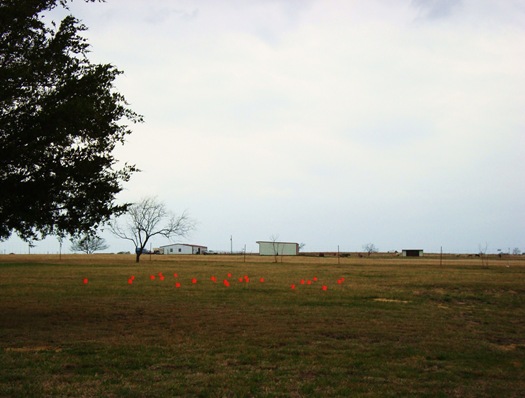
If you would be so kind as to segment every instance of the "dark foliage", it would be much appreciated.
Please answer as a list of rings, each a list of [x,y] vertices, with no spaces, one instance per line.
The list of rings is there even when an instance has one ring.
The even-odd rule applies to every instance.
[[[92,229],[105,222],[113,215],[124,212],[127,206],[115,204],[115,196],[136,169],[132,164],[117,168],[112,152],[116,145],[122,143],[130,130],[122,121],[141,122],[141,117],[129,109],[123,96],[114,90],[113,82],[121,72],[110,64],[92,64],[87,57],[88,44],[80,33],[87,28],[72,16],[66,16],[59,25],[44,23],[44,13],[58,6],[66,6],[65,1],[49,0],[0,0],[0,239],[7,239],[14,231],[25,239],[38,239],[50,234],[76,234]]]

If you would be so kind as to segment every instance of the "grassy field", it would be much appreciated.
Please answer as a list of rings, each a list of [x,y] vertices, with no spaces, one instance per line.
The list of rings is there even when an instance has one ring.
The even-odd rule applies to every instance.
[[[441,265],[438,257],[406,259],[388,256],[365,258],[282,258],[283,262],[273,263],[273,258],[230,256],[144,256],[139,266],[133,262],[133,256],[103,255],[38,256],[0,255],[0,396],[145,397],[200,396],[205,397],[289,397],[326,396],[399,397],[522,397],[525,390],[525,257],[491,258],[487,266],[477,258],[447,256]]]

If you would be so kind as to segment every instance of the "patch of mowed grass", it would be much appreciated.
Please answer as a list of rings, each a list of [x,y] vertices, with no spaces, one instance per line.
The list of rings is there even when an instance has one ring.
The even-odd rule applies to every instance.
[[[135,265],[131,256],[82,256],[38,258],[27,256],[14,263],[0,265],[0,396],[209,396],[214,397],[259,396],[473,396],[521,396],[525,388],[525,295],[525,263],[514,261],[511,267],[494,266],[482,267],[472,259],[441,266],[429,260],[341,259],[339,264],[332,259],[286,258],[275,264],[272,259],[228,257],[160,257]],[[230,288],[222,284],[224,278],[230,280]],[[135,275],[134,284],[127,284],[130,276]],[[247,275],[250,283],[237,281]],[[166,277],[160,282],[159,272]]]

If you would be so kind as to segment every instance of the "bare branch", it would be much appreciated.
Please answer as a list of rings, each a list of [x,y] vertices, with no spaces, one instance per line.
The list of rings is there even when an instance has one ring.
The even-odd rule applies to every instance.
[[[127,213],[123,216],[125,219],[122,225],[116,220],[110,224],[110,228],[113,234],[122,239],[128,240],[134,243],[136,252],[136,261],[139,262],[140,255],[144,252],[146,245],[151,238],[159,235],[169,239],[176,236],[185,237],[195,228],[195,222],[191,219],[186,210],[180,215],[175,215],[166,209],[165,204],[159,201],[154,197],[147,197],[130,206]]]
[[[363,245],[363,249],[367,254],[369,257],[372,253],[376,253],[379,251],[373,243],[366,243],[368,244]]]
[[[75,252],[79,251],[87,254],[91,254],[97,251],[105,250],[109,247],[104,239],[98,236],[89,234],[85,234],[77,238],[71,239],[71,250]]]

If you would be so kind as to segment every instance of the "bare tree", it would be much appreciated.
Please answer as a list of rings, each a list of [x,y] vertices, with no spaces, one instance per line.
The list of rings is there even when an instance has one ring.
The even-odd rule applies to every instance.
[[[373,243],[368,243],[364,245],[363,244],[363,249],[367,254],[369,256],[373,253],[377,253],[378,251],[378,250]]]
[[[98,236],[89,234],[84,235],[76,238],[70,239],[72,244],[70,248],[73,252],[81,251],[87,254],[92,254],[97,251],[106,250],[109,246],[104,239]]]
[[[122,225],[116,220],[110,224],[111,231],[118,237],[133,242],[135,246],[136,260],[138,264],[141,254],[145,251],[146,245],[152,237],[159,235],[169,239],[176,236],[185,237],[190,231],[194,229],[194,222],[188,215],[186,211],[179,215],[175,215],[166,209],[165,204],[152,197],[147,197],[131,205],[126,214],[121,218],[125,218]]]
[[[512,254],[515,255],[519,255],[521,254],[521,250],[520,249],[516,247],[516,248],[513,249]]]
[[[486,242],[484,247],[480,244],[478,245],[479,251],[479,256],[481,260],[482,266],[488,266],[489,264],[487,250],[488,252],[488,242],[487,244]]]
[[[280,236],[275,234],[270,237],[270,241],[272,242],[273,251],[274,255],[274,262],[277,263],[278,261],[279,252],[280,248],[280,244],[278,241],[279,237]]]

